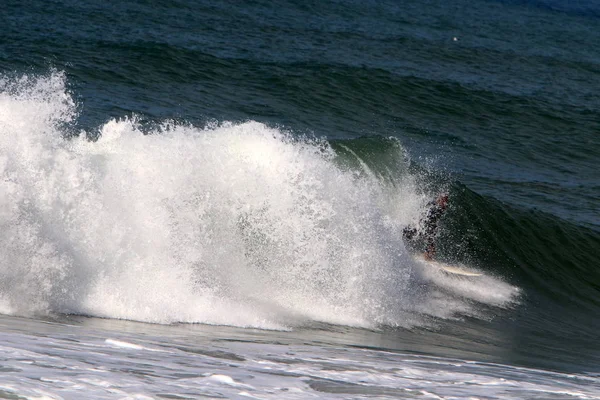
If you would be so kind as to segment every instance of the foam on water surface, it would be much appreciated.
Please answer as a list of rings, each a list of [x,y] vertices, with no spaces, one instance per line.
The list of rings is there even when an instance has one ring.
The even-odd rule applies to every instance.
[[[250,331],[233,334],[225,329],[210,334],[197,330],[197,335],[182,335],[178,332],[165,331],[166,337],[132,329],[129,333],[110,332],[112,339],[106,339],[107,330],[84,326],[73,336],[69,327],[58,324],[44,329],[39,321],[29,321],[27,327],[38,326],[44,335],[19,330],[25,327],[17,320],[4,322],[4,328],[11,326],[10,332],[0,333],[2,344],[2,395],[30,398],[75,398],[82,395],[88,398],[158,398],[239,397],[300,399],[317,397],[331,399],[352,398],[419,398],[428,397],[450,399],[486,398],[495,399],[551,398],[600,399],[600,381],[598,376],[575,373],[563,373],[494,363],[345,346],[321,340],[315,342],[306,337],[300,341],[291,340],[284,331],[257,341]],[[145,350],[149,348],[160,349],[160,353]]]

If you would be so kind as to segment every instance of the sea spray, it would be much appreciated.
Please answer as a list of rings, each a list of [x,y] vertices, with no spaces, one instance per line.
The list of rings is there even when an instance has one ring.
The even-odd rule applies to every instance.
[[[0,216],[0,298],[12,314],[69,313],[161,323],[188,322],[285,329],[313,321],[370,327],[383,324],[404,326],[420,322],[410,312],[441,317],[453,316],[456,312],[477,315],[473,305],[458,298],[445,302],[439,300],[447,295],[430,287],[423,289],[424,274],[419,274],[401,239],[402,228],[419,217],[425,198],[409,175],[393,186],[371,173],[361,174],[336,162],[336,154],[326,141],[299,137],[257,122],[225,123],[200,128],[171,122],[143,130],[136,118],[112,119],[100,127],[98,141],[88,141],[86,132],[65,140],[77,110],[66,89],[65,76],[54,72],[48,76],[3,82],[0,103],[0,189],[2,205]],[[494,297],[495,305],[510,302],[515,291],[505,290],[501,301]],[[499,282],[493,281],[478,291],[478,301],[486,302],[482,293]]]

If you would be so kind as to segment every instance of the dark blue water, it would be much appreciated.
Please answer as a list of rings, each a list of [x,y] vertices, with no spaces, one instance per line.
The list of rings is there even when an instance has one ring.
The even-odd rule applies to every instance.
[[[43,72],[52,67],[66,72],[83,111],[79,123],[91,127],[110,118],[134,113],[153,120],[172,118],[193,121],[254,119],[321,136],[343,138],[376,135],[398,137],[418,155],[432,156],[477,190],[524,208],[536,208],[586,226],[598,226],[598,118],[599,35],[598,6],[586,1],[567,6],[561,2],[454,2],[451,6],[438,2],[333,2],[322,3],[290,2],[274,7],[270,3],[254,2],[241,6],[224,2],[128,2],[110,7],[101,2],[35,2],[26,7],[9,1],[4,11],[0,65],[5,73]]]
[[[417,179],[419,194],[449,190],[452,202],[437,240],[440,257],[454,261],[473,261],[525,291],[520,304],[513,312],[499,311],[499,321],[471,321],[468,329],[452,322],[445,328],[475,339],[506,329],[520,339],[528,350],[506,350],[511,362],[561,369],[597,370],[600,352],[597,342],[600,310],[600,6],[595,1],[365,1],[255,1],[247,2],[175,0],[110,2],[89,0],[21,1],[3,0],[0,16],[0,70],[3,94],[14,95],[23,76],[41,80],[63,75],[78,115],[61,129],[67,139],[82,135],[94,142],[109,119],[134,118],[142,131],[150,133],[165,121],[202,127],[212,123],[257,121],[295,136],[324,138],[336,153],[339,165],[358,171],[365,166],[396,185],[407,174]],[[395,150],[399,142],[407,152],[408,168],[398,170]]]

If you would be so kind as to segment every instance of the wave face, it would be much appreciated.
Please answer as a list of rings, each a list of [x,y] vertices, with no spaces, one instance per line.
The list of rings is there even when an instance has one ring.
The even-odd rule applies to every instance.
[[[418,218],[428,197],[419,187],[417,176],[410,171],[410,161],[399,142],[391,139],[377,158],[384,161],[389,177],[368,166],[350,146],[301,137],[256,122],[216,124],[202,128],[169,122],[143,128],[136,118],[112,120],[100,126],[97,141],[85,139],[96,132],[82,132],[73,137],[78,108],[66,88],[65,76],[57,71],[45,76],[28,76],[0,81],[0,309],[13,315],[78,314],[161,323],[188,322],[284,329],[316,321],[357,326],[408,326],[427,323],[432,317],[451,318],[459,314],[488,317],[479,304],[507,307],[517,301],[518,289],[492,277],[476,284],[449,285],[449,277],[421,274],[401,240],[401,229]]]
[[[583,224],[577,224],[542,211],[504,203],[492,197],[481,195],[459,181],[434,169],[426,168],[411,160],[405,171],[415,178],[416,186],[430,193],[437,187],[444,187],[449,191],[451,199],[450,207],[443,220],[438,239],[438,257],[452,263],[464,263],[483,266],[488,274],[504,277],[526,291],[528,298],[533,299],[545,308],[560,307],[565,309],[567,314],[575,312],[598,312],[600,293],[600,273],[596,267],[600,262],[596,249],[600,248],[600,236],[598,231]],[[393,180],[395,175],[386,167],[392,160],[384,155],[390,144],[388,139],[374,138],[362,138],[350,141],[332,142],[332,146],[341,154],[346,150],[364,163],[382,179]]]

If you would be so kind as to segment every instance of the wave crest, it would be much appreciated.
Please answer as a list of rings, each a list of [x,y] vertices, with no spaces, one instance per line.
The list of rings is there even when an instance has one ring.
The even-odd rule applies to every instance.
[[[282,329],[313,321],[372,327],[381,324],[406,326],[415,322],[414,312],[446,317],[459,312],[475,312],[468,303],[460,300],[440,306],[426,297],[432,292],[420,290],[414,263],[400,239],[402,228],[418,216],[424,198],[409,175],[398,185],[387,184],[373,174],[362,174],[337,162],[336,153],[325,141],[298,137],[256,122],[228,123],[200,128],[171,122],[143,131],[134,117],[110,121],[100,127],[101,135],[95,143],[83,135],[64,140],[66,130],[76,116],[76,107],[68,93],[63,74],[55,73],[47,77],[2,82],[0,98],[0,205],[0,293],[4,308],[15,314],[70,313],[162,323],[182,322],[224,324]]]

